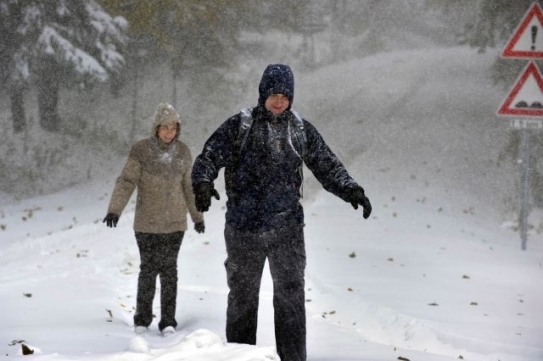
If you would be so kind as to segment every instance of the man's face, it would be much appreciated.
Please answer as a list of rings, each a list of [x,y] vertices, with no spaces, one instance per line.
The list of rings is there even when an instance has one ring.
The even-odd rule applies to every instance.
[[[281,114],[287,109],[289,105],[289,101],[286,95],[282,94],[272,94],[266,99],[265,104],[265,108],[276,116]]]

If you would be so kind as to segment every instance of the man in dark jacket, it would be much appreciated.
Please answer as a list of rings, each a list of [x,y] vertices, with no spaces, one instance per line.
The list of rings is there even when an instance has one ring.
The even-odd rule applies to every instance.
[[[306,361],[306,330],[304,276],[306,261],[303,229],[304,225],[303,207],[300,203],[302,182],[301,166],[305,163],[325,189],[349,203],[356,209],[362,205],[364,218],[368,218],[371,212],[371,205],[363,190],[348,173],[342,163],[329,148],[315,127],[303,119],[303,135],[298,134],[295,113],[291,110],[294,92],[294,78],[289,65],[272,64],[265,69],[259,87],[258,105],[250,111],[252,122],[244,141],[240,140],[243,117],[242,113],[233,116],[225,121],[210,137],[193,165],[192,178],[197,210],[204,212],[209,210],[212,196],[219,200],[219,195],[213,184],[221,168],[225,168],[227,203],[225,234],[227,257],[225,264],[229,289],[226,332],[228,342],[250,344],[256,344],[257,319],[260,283],[265,262],[267,258],[275,291],[273,299],[277,351],[282,361]]]

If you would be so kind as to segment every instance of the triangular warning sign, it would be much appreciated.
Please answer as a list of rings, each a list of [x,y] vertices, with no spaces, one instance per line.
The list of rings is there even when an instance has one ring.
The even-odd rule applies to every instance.
[[[501,56],[505,58],[543,58],[543,10],[537,2],[534,2],[523,18],[502,52]]]
[[[509,94],[500,107],[498,111],[498,115],[510,116],[543,117],[543,78],[535,62],[529,62]]]

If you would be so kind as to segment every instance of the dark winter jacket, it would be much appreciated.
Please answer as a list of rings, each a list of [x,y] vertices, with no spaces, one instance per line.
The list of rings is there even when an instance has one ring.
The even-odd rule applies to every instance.
[[[326,190],[347,201],[348,193],[350,189],[358,186],[343,165],[326,144],[323,138],[312,124],[304,119],[304,124],[307,140],[305,157],[301,157],[300,146],[294,137],[294,115],[288,110],[278,117],[274,117],[259,100],[259,105],[252,110],[253,123],[250,133],[239,157],[235,156],[236,152],[236,141],[240,127],[241,116],[238,114],[226,120],[212,135],[205,144],[203,151],[194,161],[192,177],[194,187],[203,182],[213,183],[221,168],[225,168],[226,191],[228,198],[227,205],[226,222],[237,229],[260,231],[280,228],[288,225],[303,224],[304,220],[303,209],[300,203],[302,182],[301,169],[302,161],[308,167]]]

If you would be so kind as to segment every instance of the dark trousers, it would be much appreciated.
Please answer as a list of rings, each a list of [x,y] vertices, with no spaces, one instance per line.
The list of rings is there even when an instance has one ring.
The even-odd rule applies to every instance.
[[[184,234],[184,232],[178,232],[167,234],[156,234],[135,232],[140,255],[140,271],[138,280],[137,301],[136,312],[134,316],[134,324],[137,326],[144,326],[148,327],[152,322],[153,315],[152,311],[153,301],[155,295],[157,275],[160,277],[161,291],[160,299],[161,303],[161,318],[158,326],[161,331],[168,326],[176,327],[177,323],[175,319],[177,291],[177,258]]]
[[[306,262],[304,239],[302,226],[286,227],[280,230],[259,233],[243,232],[227,225],[225,231],[227,257],[225,264],[229,289],[226,332],[228,342],[256,345],[259,293],[263,269],[267,257],[273,284],[273,298],[275,333],[277,351],[282,361],[306,361],[306,326],[304,277]]]

